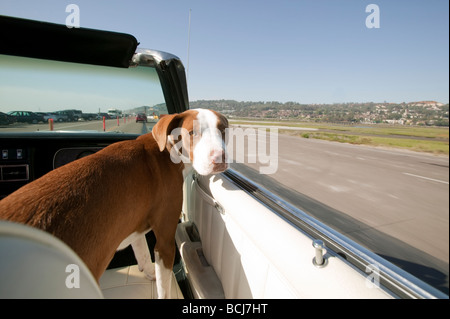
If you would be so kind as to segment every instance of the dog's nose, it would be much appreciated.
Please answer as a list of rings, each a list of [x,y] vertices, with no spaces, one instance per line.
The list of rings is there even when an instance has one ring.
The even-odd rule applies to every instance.
[[[225,153],[223,149],[212,149],[210,153],[211,160],[213,164],[224,163],[225,161]]]

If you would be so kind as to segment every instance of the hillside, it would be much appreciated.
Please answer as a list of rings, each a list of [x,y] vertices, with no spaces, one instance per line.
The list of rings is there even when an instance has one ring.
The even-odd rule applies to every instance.
[[[241,102],[233,100],[199,100],[190,102],[190,108],[207,108],[216,110],[232,118],[248,118],[265,119],[296,120],[318,122],[345,123],[367,123],[365,124],[385,123],[407,125],[426,125],[449,126],[449,105],[433,101],[424,101],[404,103],[390,103],[386,102],[380,103],[369,102],[363,103],[309,104],[302,104],[295,102],[280,103],[275,101],[271,102],[255,102],[249,101]]]

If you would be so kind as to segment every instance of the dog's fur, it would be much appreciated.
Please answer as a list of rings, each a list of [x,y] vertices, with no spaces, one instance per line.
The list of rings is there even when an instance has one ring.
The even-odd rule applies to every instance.
[[[182,207],[183,193],[183,174],[191,167],[199,167],[199,174],[208,174],[220,172],[227,168],[223,138],[220,134],[228,125],[227,119],[217,112],[205,110],[190,110],[180,114],[170,115],[161,118],[150,133],[141,136],[134,140],[115,143],[96,153],[63,166],[26,185],[0,201],[0,219],[8,220],[25,224],[45,230],[64,241],[81,257],[97,280],[104,272],[117,249],[123,249],[131,243],[140,269],[150,278],[155,279],[155,270],[151,261],[145,237],[146,231],[153,230],[157,240],[155,248],[155,262],[158,298],[170,297],[171,275],[175,250],[174,236]],[[176,128],[182,128],[180,136],[172,136],[171,132]],[[186,147],[189,159],[182,158]],[[204,125],[213,127],[204,129]]]

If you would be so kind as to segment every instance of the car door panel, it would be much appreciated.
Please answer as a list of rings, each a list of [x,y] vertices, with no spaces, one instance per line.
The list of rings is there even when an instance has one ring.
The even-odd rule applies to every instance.
[[[208,178],[195,175],[194,181],[189,181],[188,191],[194,198],[194,204],[190,205],[194,210],[186,214],[197,227],[205,259],[214,269],[223,286],[225,298],[389,298],[393,296],[380,289],[367,289],[366,284],[366,276],[349,265],[340,257],[331,251],[327,252],[328,266],[319,269],[313,265],[314,250],[311,237],[305,234],[273,212],[267,207],[251,197],[222,174]]]

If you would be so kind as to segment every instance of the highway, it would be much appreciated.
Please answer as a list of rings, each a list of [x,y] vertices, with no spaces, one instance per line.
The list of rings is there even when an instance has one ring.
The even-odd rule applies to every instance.
[[[257,163],[248,163],[248,145],[256,142],[257,134],[249,135],[245,151],[246,155],[244,163],[233,163],[232,167],[248,176],[253,180],[328,225],[424,280],[439,288],[448,294],[449,256],[449,157],[399,150],[368,147],[295,137],[286,135],[277,135],[278,166],[274,174],[264,175],[259,173],[261,166],[266,166],[256,154]],[[142,124],[129,121],[125,123],[121,119],[118,127],[117,120],[107,120],[105,131],[112,131],[141,134],[151,130],[153,123]],[[91,122],[55,123],[54,130],[90,130],[103,131],[101,120]],[[49,131],[48,124],[16,125],[0,127],[0,132],[13,131]],[[266,152],[271,153],[270,145],[267,140]]]

